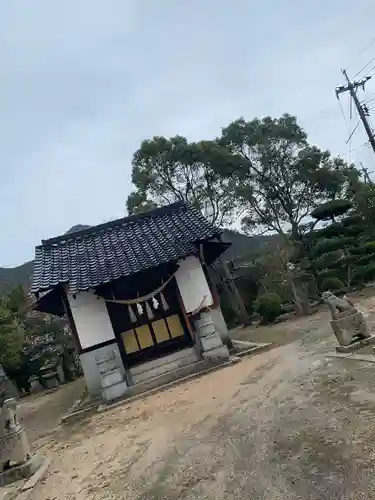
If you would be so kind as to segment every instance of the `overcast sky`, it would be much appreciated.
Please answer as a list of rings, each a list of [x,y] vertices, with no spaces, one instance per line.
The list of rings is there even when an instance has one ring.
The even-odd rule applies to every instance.
[[[33,258],[34,247],[41,239],[59,235],[75,224],[97,224],[123,215],[126,198],[131,188],[131,157],[143,139],[156,135],[186,135],[191,139],[211,138],[220,133],[220,127],[243,115],[247,119],[265,115],[278,116],[284,112],[296,114],[313,143],[348,157],[347,129],[334,93],[334,87],[344,81],[340,69],[345,66],[352,76],[375,56],[375,0],[258,0],[3,0],[0,5],[0,169],[0,208],[2,215],[0,266],[14,266]],[[374,161],[360,129],[352,140],[352,160],[361,161],[371,169]],[[375,92],[375,76],[368,88],[368,98]],[[342,101],[347,115],[347,96]]]

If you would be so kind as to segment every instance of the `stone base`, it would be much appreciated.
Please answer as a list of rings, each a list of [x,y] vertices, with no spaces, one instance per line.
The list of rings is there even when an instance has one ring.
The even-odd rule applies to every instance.
[[[209,351],[213,349],[216,349],[223,346],[223,343],[220,336],[216,331],[215,333],[208,335],[204,337],[201,337],[201,342],[203,354],[205,353],[203,352]]]
[[[123,381],[120,382],[104,388],[102,389],[101,394],[102,398],[105,403],[109,403],[109,402],[123,397],[126,393],[128,389],[127,383]]]
[[[336,352],[341,353],[350,353],[365,347],[371,345],[375,344],[375,335],[371,335],[370,337],[360,340],[355,341],[350,344],[345,346],[341,345],[336,347]]]
[[[30,459],[23,463],[10,468],[4,471],[2,475],[3,485],[5,486],[20,480],[29,478],[35,474],[40,468],[43,465],[44,461],[41,457],[36,455],[30,458]]]
[[[350,310],[335,314],[335,316],[330,323],[336,337],[341,347],[342,346],[348,346],[353,344],[357,339],[360,336],[364,338],[370,338],[371,336],[366,322],[362,314],[358,311],[354,310],[355,311]]]
[[[26,434],[25,430],[23,428],[19,428],[19,430],[11,434],[0,439],[0,474],[4,466],[7,462],[18,463],[22,463],[27,460],[31,453]]]
[[[228,348],[222,344],[220,346],[203,352],[203,357],[205,361],[212,363],[221,363],[229,359],[230,356]]]

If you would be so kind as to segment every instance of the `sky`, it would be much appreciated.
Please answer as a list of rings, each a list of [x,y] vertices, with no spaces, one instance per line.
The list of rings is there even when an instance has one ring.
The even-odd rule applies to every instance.
[[[59,235],[75,224],[97,224],[125,215],[126,198],[131,190],[131,158],[143,139],[158,135],[185,135],[191,140],[208,139],[219,135],[221,127],[242,116],[249,120],[256,116],[279,116],[285,112],[296,115],[314,144],[372,169],[375,160],[360,126],[354,134],[350,146],[346,142],[350,128],[356,124],[356,116],[349,120],[348,96],[341,98],[346,124],[334,93],[335,86],[345,83],[340,69],[345,68],[352,77],[375,56],[374,20],[375,0],[277,0],[32,0],[13,0],[0,2],[0,210],[3,215],[0,245],[0,266],[15,266],[33,258],[35,246],[43,239]],[[375,59],[367,68],[374,76],[363,96],[370,100],[375,92]]]

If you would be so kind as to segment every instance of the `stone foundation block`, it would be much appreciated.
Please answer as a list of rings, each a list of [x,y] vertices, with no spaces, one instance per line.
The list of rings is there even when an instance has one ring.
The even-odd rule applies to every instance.
[[[222,362],[229,359],[229,357],[230,357],[228,348],[222,344],[220,347],[217,347],[213,349],[206,351],[203,352],[203,356],[204,360],[215,363]]]
[[[351,344],[356,337],[369,338],[371,335],[366,321],[362,314],[358,311],[354,310],[355,311],[346,311],[335,314],[335,318],[331,320],[331,326],[340,345],[347,346]]]
[[[102,389],[101,393],[103,401],[106,403],[120,398],[124,396],[128,390],[127,382],[123,381],[121,382]]]
[[[199,336],[202,338],[209,336],[215,333],[216,332],[216,328],[210,313],[202,313],[199,319],[196,320],[195,323],[196,330],[199,332]]]
[[[361,340],[359,340],[348,345],[341,345],[336,347],[336,352],[341,353],[349,353],[354,352],[367,346],[375,344],[375,335],[373,335],[369,337]]]
[[[211,350],[222,346],[223,344],[219,334],[218,333],[214,333],[202,338],[201,339],[201,343],[203,352]]]
[[[353,334],[348,332],[347,330],[342,330],[338,321],[333,319],[330,323],[333,331],[335,335],[340,346],[346,346],[350,344],[353,338]]]
[[[103,390],[104,389],[113,385],[123,382],[123,378],[122,374],[119,369],[112,369],[106,373],[102,373],[101,376],[101,381]]]

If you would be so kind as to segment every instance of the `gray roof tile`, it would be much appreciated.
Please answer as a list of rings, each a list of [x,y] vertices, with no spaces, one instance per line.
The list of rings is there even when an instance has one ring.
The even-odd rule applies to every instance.
[[[61,284],[67,284],[72,294],[95,287],[119,278],[126,276],[172,261],[182,258],[197,252],[197,247],[194,243],[200,240],[209,239],[221,233],[219,229],[211,225],[198,210],[182,202],[178,202],[168,206],[160,208],[135,216],[128,217],[43,241],[41,245],[36,247],[33,278],[31,292],[35,293],[53,288]]]

